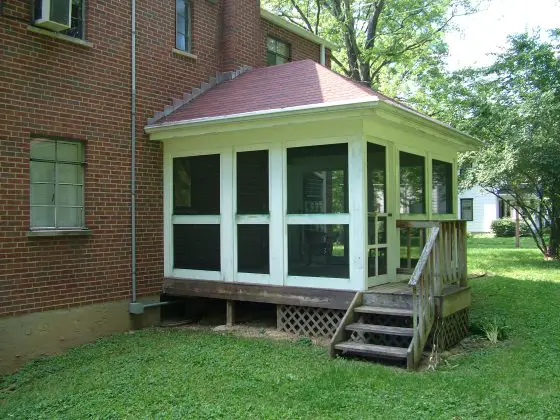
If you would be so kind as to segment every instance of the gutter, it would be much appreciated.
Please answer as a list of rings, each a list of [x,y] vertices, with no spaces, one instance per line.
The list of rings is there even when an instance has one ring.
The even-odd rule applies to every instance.
[[[359,100],[355,100],[335,101],[326,103],[305,105],[256,111],[220,116],[199,118],[183,121],[166,122],[158,124],[145,126],[145,132],[151,134],[173,128],[200,126],[208,125],[218,123],[222,123],[242,121],[249,121],[266,117],[275,117],[286,116],[294,114],[303,114],[312,113],[320,110],[324,111],[354,109],[374,107],[380,100],[376,95]]]

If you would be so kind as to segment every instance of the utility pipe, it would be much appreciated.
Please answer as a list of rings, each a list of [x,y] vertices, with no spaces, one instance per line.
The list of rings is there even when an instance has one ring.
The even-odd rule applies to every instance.
[[[136,260],[136,124],[136,35],[136,0],[131,0],[131,265],[132,303],[136,303],[137,297]]]

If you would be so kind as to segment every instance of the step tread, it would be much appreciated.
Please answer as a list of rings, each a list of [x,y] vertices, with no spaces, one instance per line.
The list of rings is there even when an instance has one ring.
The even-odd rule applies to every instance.
[[[394,347],[361,343],[349,342],[343,342],[335,345],[335,349],[348,352],[353,353],[369,356],[377,356],[399,358],[407,358],[407,348]]]
[[[413,336],[413,329],[411,328],[396,327],[390,326],[378,325],[359,323],[352,323],[348,325],[347,324],[346,329],[352,331],[365,332],[383,334],[403,336]]]
[[[413,314],[412,309],[398,308],[391,307],[373,306],[365,305],[354,308],[354,312],[362,313],[381,314],[385,315],[404,316],[412,316]]]

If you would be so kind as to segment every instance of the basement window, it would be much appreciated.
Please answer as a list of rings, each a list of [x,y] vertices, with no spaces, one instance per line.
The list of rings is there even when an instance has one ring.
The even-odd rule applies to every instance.
[[[283,64],[291,61],[291,45],[276,38],[268,37],[267,40],[267,65],[270,66],[279,64]]]
[[[84,228],[84,158],[83,143],[75,141],[40,139],[35,139],[31,142],[30,165],[30,226],[32,230],[49,229],[79,229]]]

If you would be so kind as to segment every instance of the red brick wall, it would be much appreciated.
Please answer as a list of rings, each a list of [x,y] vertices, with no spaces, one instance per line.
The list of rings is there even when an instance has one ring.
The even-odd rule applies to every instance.
[[[0,316],[18,314],[127,298],[130,294],[130,150],[130,3],[117,0],[87,0],[86,38],[94,47],[88,47],[67,43],[28,31],[29,7],[24,0],[4,0],[3,14],[0,18]],[[139,295],[159,293],[163,274],[162,162],[161,145],[148,139],[142,130],[147,118],[222,68],[222,2],[213,3],[206,0],[192,0],[192,51],[196,59],[174,54],[175,20],[174,0],[152,0],[137,2],[137,233],[137,274]],[[86,224],[92,235],[65,237],[28,237],[29,221],[29,152],[31,136],[54,136],[84,141],[86,156],[85,196]],[[241,64],[264,65],[265,52],[263,32],[260,26],[250,32],[253,38],[240,49],[236,49]],[[294,59],[307,58],[318,59],[318,47],[265,23],[266,31],[292,42]],[[242,4],[255,4],[256,0],[245,0]],[[238,8],[236,16],[243,15]]]

